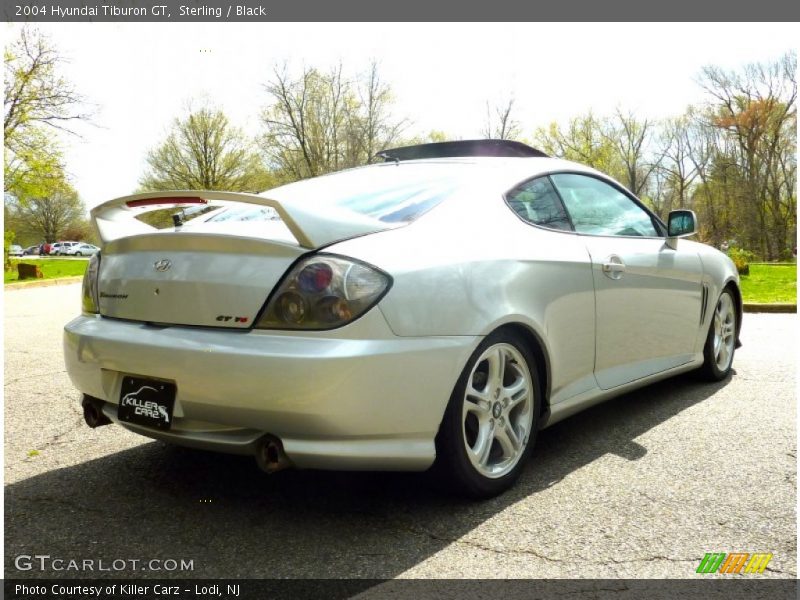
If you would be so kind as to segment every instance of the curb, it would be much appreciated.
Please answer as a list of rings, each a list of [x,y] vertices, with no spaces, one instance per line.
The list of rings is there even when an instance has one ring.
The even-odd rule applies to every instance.
[[[764,303],[765,304],[757,303],[744,303],[743,308],[744,312],[749,313],[797,313],[797,305],[788,303],[774,303],[770,304]]]
[[[81,282],[84,276],[76,276],[74,277],[68,277],[39,280],[32,280],[28,282],[20,282],[5,284],[4,287],[4,291],[50,286],[63,285]]]

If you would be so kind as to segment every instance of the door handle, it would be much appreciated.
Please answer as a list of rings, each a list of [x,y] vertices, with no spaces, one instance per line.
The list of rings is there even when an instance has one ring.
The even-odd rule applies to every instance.
[[[626,269],[626,266],[620,257],[616,255],[610,255],[602,264],[602,270],[605,275],[612,279],[617,280],[621,278]]]

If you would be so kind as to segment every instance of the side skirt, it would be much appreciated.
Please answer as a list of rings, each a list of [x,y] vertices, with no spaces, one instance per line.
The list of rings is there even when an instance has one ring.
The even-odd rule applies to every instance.
[[[540,422],[540,430],[548,427],[566,418],[604,401],[612,398],[670,377],[693,370],[701,366],[703,362],[703,354],[698,352],[690,362],[684,364],[653,375],[648,376],[604,391],[598,387],[557,403],[550,407],[550,411]]]

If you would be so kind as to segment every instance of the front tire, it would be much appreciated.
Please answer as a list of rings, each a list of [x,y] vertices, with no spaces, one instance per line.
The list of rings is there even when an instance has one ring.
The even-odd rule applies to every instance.
[[[713,381],[720,381],[728,377],[731,372],[736,343],[737,315],[733,295],[730,289],[726,288],[721,294],[715,306],[711,324],[704,348],[704,362],[701,368],[701,373],[706,380]]]
[[[518,478],[535,440],[540,410],[540,390],[534,357],[525,340],[514,332],[500,331],[489,335],[473,353],[458,380],[447,407],[436,441],[437,458],[433,470],[434,474],[456,492],[476,498],[488,498],[507,490]]]

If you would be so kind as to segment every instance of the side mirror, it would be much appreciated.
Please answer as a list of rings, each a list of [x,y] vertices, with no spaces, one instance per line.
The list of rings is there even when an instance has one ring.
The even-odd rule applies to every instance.
[[[694,211],[683,209],[674,210],[669,213],[667,227],[668,231],[667,238],[667,245],[674,249],[677,245],[677,238],[686,237],[696,233],[696,217]]]

